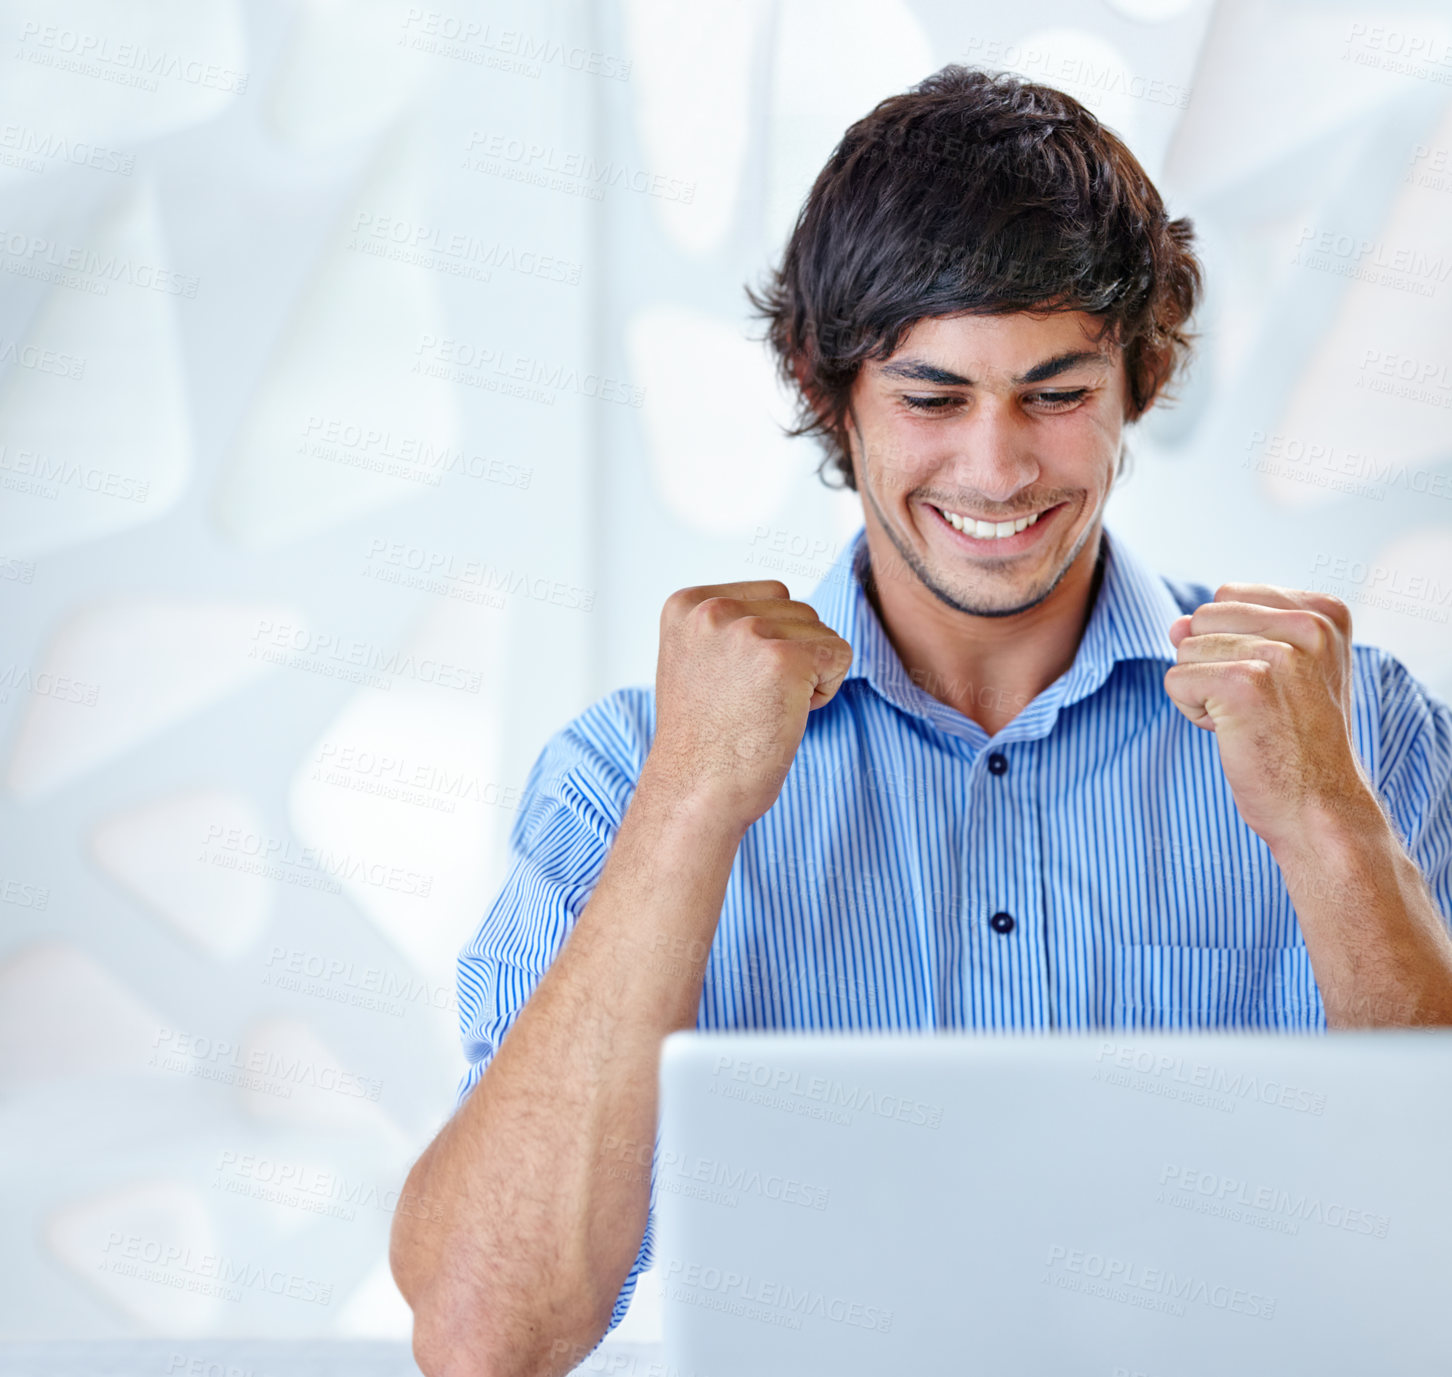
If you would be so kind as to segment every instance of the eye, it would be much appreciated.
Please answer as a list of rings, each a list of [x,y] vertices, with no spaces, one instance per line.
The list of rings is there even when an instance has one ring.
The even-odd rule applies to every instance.
[[[1086,396],[1089,389],[1082,388],[1075,390],[1031,394],[1029,399],[1051,411],[1068,409]]]
[[[1027,394],[1025,400],[1041,410],[1052,413],[1066,411],[1073,408],[1089,394],[1090,388],[1075,389]],[[961,404],[963,398],[950,394],[911,395],[901,393],[901,400],[909,409],[926,413],[942,413]]]
[[[953,395],[937,394],[926,396],[915,396],[903,395],[901,399],[908,407],[921,411],[940,411],[957,404],[961,399]]]

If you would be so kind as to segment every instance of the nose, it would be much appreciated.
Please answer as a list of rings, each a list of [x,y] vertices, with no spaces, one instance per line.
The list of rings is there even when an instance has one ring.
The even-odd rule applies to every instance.
[[[1033,454],[1027,427],[1010,406],[994,398],[984,397],[955,428],[953,459],[943,478],[964,492],[981,494],[985,504],[1009,505],[1017,493],[1037,482],[1041,467]]]

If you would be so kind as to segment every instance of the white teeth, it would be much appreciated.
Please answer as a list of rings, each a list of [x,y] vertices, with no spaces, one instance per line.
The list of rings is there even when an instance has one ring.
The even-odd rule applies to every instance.
[[[1000,539],[1016,534],[1036,522],[1042,513],[1038,513],[1012,521],[993,523],[978,521],[938,508],[954,528],[981,539]]]

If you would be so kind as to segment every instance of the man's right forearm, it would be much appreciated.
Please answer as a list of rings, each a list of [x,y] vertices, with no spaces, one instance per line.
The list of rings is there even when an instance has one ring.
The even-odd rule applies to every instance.
[[[427,1377],[511,1377],[568,1371],[604,1333],[614,1300],[638,1252],[647,1218],[651,1156],[656,1132],[658,1060],[664,1036],[696,1024],[706,952],[715,934],[728,876],[745,830],[704,797],[687,797],[676,780],[652,772],[648,759],[599,881],[570,935],[469,1097],[416,1163],[404,1190],[429,1208],[396,1216],[391,1247],[393,1274],[415,1313],[414,1350]]]

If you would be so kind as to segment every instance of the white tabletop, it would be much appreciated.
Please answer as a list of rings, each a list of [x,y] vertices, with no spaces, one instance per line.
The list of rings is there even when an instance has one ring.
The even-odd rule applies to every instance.
[[[377,1341],[218,1339],[189,1338],[0,1343],[0,1377],[420,1377],[407,1343]],[[612,1377],[660,1377],[663,1359],[659,1345],[608,1340],[577,1369],[578,1374],[610,1373]]]

